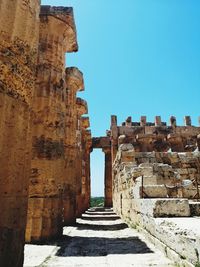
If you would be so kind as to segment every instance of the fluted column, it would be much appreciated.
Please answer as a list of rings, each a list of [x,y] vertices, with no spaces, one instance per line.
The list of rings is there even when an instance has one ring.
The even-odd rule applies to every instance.
[[[92,144],[91,131],[87,129],[90,127],[89,117],[82,117],[81,120],[82,143],[82,181],[81,196],[82,198],[81,205],[80,209],[82,213],[89,208],[90,204],[90,152]]]
[[[32,139],[32,147],[33,151],[31,167],[31,177],[29,189],[29,204],[26,237],[27,242],[32,242],[44,240],[62,235],[63,219],[63,196],[65,189],[65,149],[66,97],[65,70],[65,52],[77,51],[76,32],[73,16],[73,12],[72,8],[43,6],[42,5],[40,15],[39,42],[39,48],[37,72],[36,91],[33,108],[34,115]]]
[[[83,75],[76,67],[66,68],[66,77],[65,77],[67,89],[66,108],[66,124],[65,147],[65,160],[66,164],[65,175],[65,189],[63,197],[64,217],[64,224],[66,225],[70,224],[75,223],[76,217],[76,196],[77,178],[76,171],[78,142],[77,141],[77,124],[78,126],[77,117],[76,92],[84,90],[84,84]]]
[[[83,165],[84,164],[86,164],[83,161],[84,150],[83,143],[83,130],[81,126],[82,115],[86,114],[88,113],[88,109],[87,102],[81,98],[78,97],[76,101],[77,113],[77,146],[76,165],[76,216],[79,217],[81,216],[83,209],[82,207],[83,203],[82,186],[83,170],[84,172]]]
[[[31,110],[34,91],[38,40],[39,5],[41,1],[35,0],[26,1],[20,0],[15,1],[9,0],[1,0],[0,7],[0,167],[0,258],[0,266],[13,267],[21,267],[23,264],[24,239],[27,213],[28,187],[30,173],[31,151]]]

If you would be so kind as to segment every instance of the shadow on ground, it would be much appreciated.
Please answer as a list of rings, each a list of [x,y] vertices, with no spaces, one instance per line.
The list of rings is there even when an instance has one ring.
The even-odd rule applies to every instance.
[[[117,238],[112,238],[90,237],[75,237],[63,236],[62,240],[58,244],[60,247],[56,255],[62,257],[64,257],[77,256],[75,257],[84,256],[92,257],[97,256],[104,256],[112,254],[139,254],[154,253],[146,244],[146,243],[141,240],[137,237]]]

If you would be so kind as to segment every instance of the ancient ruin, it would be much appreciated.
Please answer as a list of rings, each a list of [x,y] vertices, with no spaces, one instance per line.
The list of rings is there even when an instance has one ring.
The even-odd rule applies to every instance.
[[[60,7],[40,6],[40,1],[36,0],[26,1],[22,0],[15,2],[6,0],[0,3],[1,31],[1,43],[0,94],[1,124],[0,161],[2,167],[0,173],[1,186],[0,247],[0,266],[22,266],[23,258],[24,242],[39,242],[60,236],[64,225],[74,223],[77,216],[89,207],[90,197],[90,152],[92,141],[91,137],[89,117],[81,117],[87,113],[87,102],[76,97],[76,92],[84,90],[83,74],[75,67],[65,68],[65,53],[77,52],[78,47],[76,30],[72,8]]]
[[[185,126],[177,126],[175,117],[171,117],[169,126],[165,123],[157,116],[154,123],[150,123],[146,121],[146,117],[141,117],[141,122],[132,122],[131,116],[121,126],[117,126],[117,122],[116,117],[112,117],[110,137],[111,135],[111,144],[113,168],[112,167],[113,178],[113,206],[115,211],[129,224],[140,229],[157,245],[164,251],[167,256],[177,260],[181,266],[189,266],[199,262],[200,244],[199,233],[195,231],[195,226],[198,222],[198,216],[200,216],[200,156],[199,137],[200,127],[192,126],[190,116],[185,116]],[[186,223],[183,228],[183,221]]]
[[[78,68],[66,66],[66,53],[78,52],[78,43],[75,22],[72,7],[62,7],[41,6],[39,0],[0,0],[0,7],[0,182],[0,267],[23,267],[25,243],[39,244],[62,236],[64,226],[75,225],[77,217],[87,218],[92,214],[94,219],[99,217],[98,210],[90,210],[81,216],[90,206],[91,185],[90,176],[90,153],[95,149],[101,149],[105,154],[105,207],[111,208],[131,227],[136,228],[149,238],[169,258],[183,266],[193,266],[200,261],[200,233],[194,230],[200,214],[200,126],[192,126],[191,117],[185,116],[185,126],[177,125],[175,116],[171,116],[169,125],[161,120],[160,116],[155,116],[155,122],[148,122],[146,117],[142,116],[140,122],[133,122],[131,116],[119,127],[116,116],[111,116],[111,126],[105,136],[92,138],[87,101],[77,96],[77,92],[85,91],[83,74]],[[104,215],[116,219],[113,210],[104,210]]]

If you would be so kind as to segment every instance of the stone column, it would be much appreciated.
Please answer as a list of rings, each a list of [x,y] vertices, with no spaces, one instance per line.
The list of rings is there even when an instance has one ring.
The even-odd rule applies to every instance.
[[[37,55],[39,11],[40,1],[36,0],[31,0],[27,1],[21,0],[16,1],[10,0],[1,0],[0,7],[0,167],[0,258],[0,266],[9,267],[21,267],[23,264],[24,244],[27,210],[28,190],[28,186],[30,174],[31,150],[31,112],[32,102],[35,84],[35,75]]]
[[[77,51],[76,32],[73,16],[73,11],[71,8],[42,6],[40,14],[39,48],[37,74],[36,91],[33,108],[34,115],[32,139],[32,151],[33,149],[31,168],[31,177],[29,189],[29,199],[28,218],[26,236],[27,242],[32,242],[45,240],[62,235],[63,219],[63,214],[62,199],[65,186],[64,182],[65,178],[65,139],[66,107],[65,63],[65,52]]]
[[[105,207],[112,207],[112,164],[111,149],[109,148],[103,148],[103,152],[105,153],[105,186],[104,190],[105,194]]]
[[[156,116],[155,119],[155,126],[162,126],[162,123],[161,116]]]
[[[86,130],[90,127],[89,117],[83,117],[81,118],[82,138],[82,184],[82,213],[89,208],[90,204],[90,152],[92,144],[91,132],[90,130]]]
[[[92,151],[92,137],[91,132],[92,131],[88,130],[86,132],[87,137],[86,138],[86,203],[85,210],[86,210],[90,207],[91,191],[91,170],[90,159],[90,155]]]
[[[88,113],[88,109],[87,102],[84,100],[80,98],[77,98],[76,102],[77,110],[77,141],[78,147],[77,147],[76,166],[76,216],[79,217],[80,217],[83,211],[83,202],[82,187],[83,167],[84,162],[83,159],[84,150],[82,144],[83,139],[82,138],[83,133],[81,127],[81,123],[82,115],[86,114]]]
[[[65,148],[65,155],[66,167],[65,174],[66,172],[65,179],[65,190],[63,198],[64,216],[64,225],[74,224],[76,220],[76,194],[77,180],[76,175],[77,153],[78,146],[77,139],[77,113],[76,96],[76,92],[84,90],[84,84],[83,75],[76,67],[66,68],[66,78],[65,76],[67,88],[66,111],[66,125]]]
[[[170,126],[174,128],[177,126],[176,116],[175,118],[175,116],[171,116],[170,119]]]
[[[184,118],[185,126],[191,126],[192,125],[191,118],[190,116],[185,116]]]
[[[117,153],[118,147],[118,138],[119,136],[117,124],[117,116],[113,115],[111,117],[111,127],[110,131],[111,129],[110,135],[111,133],[111,147],[112,163],[113,163],[115,159]]]
[[[141,127],[145,127],[147,122],[147,117],[145,116],[141,116],[140,121],[140,125]]]

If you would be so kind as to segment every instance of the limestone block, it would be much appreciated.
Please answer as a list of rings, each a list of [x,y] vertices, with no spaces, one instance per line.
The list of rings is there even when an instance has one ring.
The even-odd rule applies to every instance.
[[[130,151],[134,150],[133,147],[133,145],[132,144],[123,144],[119,146],[119,151],[127,151],[132,150]]]
[[[186,187],[182,189],[182,194],[184,198],[193,199],[195,196],[196,198],[197,192],[197,191],[196,187],[192,186],[188,187]]]
[[[124,162],[134,162],[134,155],[135,151],[134,150],[130,150],[128,151],[122,151],[121,156],[121,161]]]
[[[158,217],[173,217],[171,216],[178,217],[186,217],[190,216],[190,211],[189,204],[188,200],[182,199],[139,199],[137,200],[132,200],[134,204],[134,207],[136,211],[141,213],[155,218]]]
[[[64,179],[63,174],[63,160],[61,159],[48,161],[50,160],[43,160],[35,159],[33,160],[32,161],[32,172],[30,180],[29,191],[29,195],[30,197],[34,197],[38,196],[40,197],[45,196],[43,197],[59,195],[64,189],[63,180]]]
[[[141,168],[143,176],[144,175],[145,176],[149,176],[153,175],[153,167],[151,166],[146,167],[142,167],[140,166],[145,164],[140,164],[139,167]]]
[[[158,179],[157,175],[152,175],[150,176],[144,176],[143,179],[143,184],[146,185],[157,185],[158,183]]]
[[[136,199],[140,199],[142,197],[141,188],[141,183],[142,177],[138,177],[135,181],[135,183],[133,187],[131,188],[130,189],[130,194],[131,198]]]
[[[166,198],[168,197],[168,193],[166,187],[163,185],[145,185],[143,189],[144,193],[144,197],[147,198]]]
[[[183,218],[170,218],[160,219],[156,218],[154,224],[155,224],[155,228],[154,233],[157,237],[160,240],[169,247],[175,251],[184,258],[191,263],[194,264],[198,261],[199,241],[199,234],[198,227],[196,227],[198,223],[192,218],[185,218],[183,221]]]
[[[170,165],[166,164],[159,163],[155,163],[154,165],[153,163],[153,170],[156,172],[168,172],[172,171],[172,167]]]

